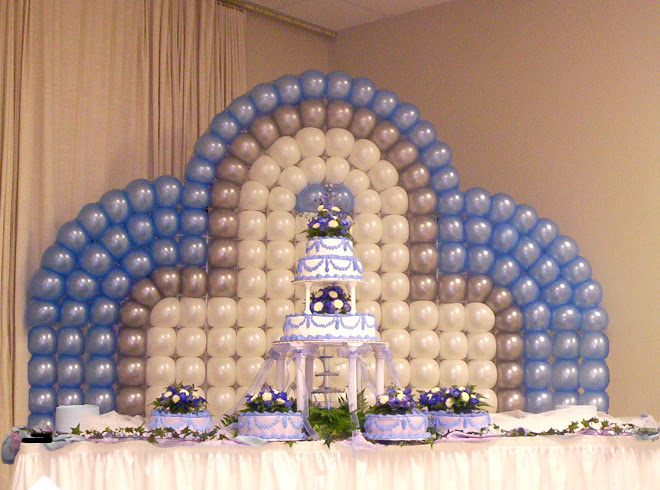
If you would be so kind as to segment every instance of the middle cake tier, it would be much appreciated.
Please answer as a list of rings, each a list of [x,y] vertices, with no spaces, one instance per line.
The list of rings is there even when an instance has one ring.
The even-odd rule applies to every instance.
[[[354,251],[352,240],[345,238],[324,238],[312,238],[307,241],[306,248],[306,256],[299,259],[295,277],[297,281],[332,280],[341,281],[364,280],[362,263],[353,255]]]
[[[364,313],[330,314],[308,314],[304,313],[287,315],[284,324],[284,336],[279,340],[313,340],[336,339],[379,340],[377,333],[377,324],[375,315]]]

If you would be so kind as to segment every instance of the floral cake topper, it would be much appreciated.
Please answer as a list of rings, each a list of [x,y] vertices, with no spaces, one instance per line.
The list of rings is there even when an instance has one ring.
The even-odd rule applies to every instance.
[[[350,229],[352,222],[348,214],[337,205],[338,199],[336,194],[333,190],[331,184],[326,185],[326,191],[321,198],[318,208],[318,213],[309,220],[307,229],[305,230],[308,238],[322,237],[351,238]]]
[[[202,411],[206,408],[206,401],[195,388],[194,385],[183,385],[182,382],[177,384],[168,386],[165,392],[153,402],[153,406],[162,411],[177,414],[184,414]]]
[[[315,314],[345,314],[351,311],[350,297],[343,288],[337,285],[329,285],[318,290],[311,296],[310,306],[311,312]]]

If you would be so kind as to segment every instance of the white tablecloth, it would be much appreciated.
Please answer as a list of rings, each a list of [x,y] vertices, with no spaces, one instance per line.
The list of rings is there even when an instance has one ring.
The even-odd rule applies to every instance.
[[[586,488],[599,489],[660,489],[660,441],[642,441],[629,437],[582,436],[564,437],[546,436],[531,438],[507,438],[478,442],[446,442],[429,445],[381,447],[375,450],[355,449],[348,445],[334,444],[329,449],[320,442],[301,442],[290,447],[282,443],[273,443],[260,447],[214,443],[172,447],[164,447],[140,441],[109,443],[78,442],[50,452],[38,444],[23,445],[16,460],[12,489],[28,489],[44,474],[63,489],[193,489],[197,490],[222,488],[263,490],[268,489],[412,489],[569,489]]]

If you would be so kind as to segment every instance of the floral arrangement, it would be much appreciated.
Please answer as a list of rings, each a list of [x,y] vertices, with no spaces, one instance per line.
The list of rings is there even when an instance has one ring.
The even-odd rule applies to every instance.
[[[411,388],[403,389],[392,385],[387,387],[384,394],[378,396],[376,404],[367,411],[377,415],[400,415],[412,413],[418,406],[418,405],[411,392]]]
[[[337,199],[331,185],[327,185],[325,194],[322,197],[318,209],[318,214],[308,221],[308,226],[305,231],[308,238],[317,237],[325,237],[352,238],[349,231],[352,222],[347,213],[343,211],[336,205]]]
[[[258,394],[253,395],[249,394],[245,395],[247,408],[242,411],[247,412],[272,413],[295,411],[295,401],[288,398],[287,393],[283,391],[279,391],[267,385],[265,385]]]
[[[420,406],[424,407],[431,411],[445,411],[455,413],[470,413],[488,404],[481,400],[482,395],[474,391],[475,387],[473,384],[465,387],[461,387],[453,386],[449,388],[434,388],[428,391],[421,392],[419,398]]]
[[[153,402],[153,406],[159,410],[175,414],[185,414],[198,412],[206,409],[206,399],[202,397],[193,385],[183,385],[183,382],[178,384],[168,386],[165,392]]]
[[[350,296],[339,286],[335,285],[332,285],[321,288],[312,295],[310,303],[310,308],[313,313],[322,314],[345,314],[351,311]]]

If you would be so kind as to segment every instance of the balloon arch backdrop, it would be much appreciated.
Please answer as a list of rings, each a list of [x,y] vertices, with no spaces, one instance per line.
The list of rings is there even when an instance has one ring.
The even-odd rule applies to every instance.
[[[27,313],[31,358],[28,364],[30,425],[53,419],[57,404],[92,403],[127,414],[142,414],[164,386],[176,380],[203,386],[212,414],[220,414],[242,396],[262,364],[271,342],[280,338],[284,316],[302,308],[303,292],[291,285],[296,259],[303,254],[305,218],[298,213],[313,210],[325,183],[332,183],[353,215],[356,252],[365,266],[366,283],[358,288],[358,310],[376,314],[383,339],[391,343],[402,383],[425,389],[439,385],[475,383],[496,410],[546,411],[559,404],[591,403],[608,410],[607,313],[600,305],[603,292],[573,239],[560,234],[556,223],[508,195],[479,188],[459,191],[459,173],[451,164],[451,149],[438,139],[434,125],[420,118],[419,109],[365,78],[352,78],[344,72],[323,73],[313,70],[257,86],[214,118],[208,131],[197,140],[183,183],[171,176],[131,181],[125,189],[107,191],[98,202],[85,205],[74,220],[63,224],[30,283]],[[338,386],[345,382],[347,367],[337,362]]]

